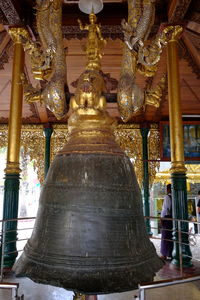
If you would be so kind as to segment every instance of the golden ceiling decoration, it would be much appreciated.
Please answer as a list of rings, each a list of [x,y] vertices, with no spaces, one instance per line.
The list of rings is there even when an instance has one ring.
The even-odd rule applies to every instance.
[[[0,125],[0,148],[2,148],[7,147],[8,139],[8,126],[6,125]]]
[[[51,160],[52,162],[54,158],[57,153],[61,150],[68,140],[69,133],[68,130],[68,126],[63,124],[58,124],[60,125],[54,125],[53,128],[53,133],[51,137]]]
[[[141,186],[143,178],[143,171],[142,150],[142,137],[140,132],[140,128],[138,124],[133,124],[129,125],[118,125],[115,131],[114,132],[116,140],[121,148],[122,148],[129,157],[133,163],[133,164],[137,178],[139,185]]]
[[[34,160],[35,162],[35,166],[37,170],[38,180],[42,183],[44,179],[44,160],[45,150],[44,152],[45,146],[45,140],[43,130],[43,126],[41,125],[24,125],[23,127],[22,125],[21,138],[21,145],[24,149],[25,153],[26,154],[30,156],[30,160]]]
[[[116,127],[114,132],[116,140],[132,161],[134,166],[137,178],[140,185],[141,185],[143,178],[142,144],[142,139],[139,124],[121,124]],[[24,148],[25,152],[30,155],[30,159],[35,161],[35,165],[37,169],[38,177],[39,181],[42,183],[44,179],[44,164],[45,142],[45,138],[42,125],[22,125],[21,144]],[[150,184],[152,184],[156,173],[159,166],[159,159],[160,155],[159,148],[159,133],[157,125],[151,125],[150,132],[148,140],[149,148],[149,172]],[[51,161],[53,160],[57,152],[62,149],[65,144],[68,140],[69,135],[68,128],[68,124],[54,124],[53,127],[53,133],[51,137]],[[0,125],[0,148],[7,147],[7,139],[8,125]]]
[[[31,160],[35,160],[35,166],[37,170],[38,178],[40,182],[43,182],[44,176],[44,158],[45,140],[43,132],[43,126],[41,125],[22,125],[21,138],[21,146],[24,147],[25,154],[29,155]],[[8,139],[8,126],[6,125],[0,125],[0,148],[7,147]]]
[[[192,183],[192,184],[196,183],[200,183],[200,164],[186,164],[187,172],[186,171],[187,181],[188,183]],[[163,184],[169,183],[171,181],[171,177],[170,168],[164,171],[160,172],[159,172],[156,174],[154,182],[157,183],[159,182]]]
[[[150,130],[148,138],[148,147],[149,171],[149,183],[151,187],[153,183],[157,172],[158,172],[160,165],[160,135],[159,131],[158,126],[157,124],[152,124]]]

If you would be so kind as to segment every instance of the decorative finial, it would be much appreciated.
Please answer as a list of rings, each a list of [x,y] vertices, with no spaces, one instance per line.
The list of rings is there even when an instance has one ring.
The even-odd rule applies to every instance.
[[[92,12],[89,16],[89,23],[84,26],[83,26],[82,22],[78,19],[78,22],[81,30],[87,30],[88,32],[88,38],[87,43],[85,47],[85,50],[87,58],[87,62],[86,69],[89,70],[99,70],[101,69],[101,65],[100,61],[102,57],[101,49],[105,46],[106,42],[106,40],[102,37],[101,30],[101,26],[97,24],[96,23],[97,19],[96,15]]]

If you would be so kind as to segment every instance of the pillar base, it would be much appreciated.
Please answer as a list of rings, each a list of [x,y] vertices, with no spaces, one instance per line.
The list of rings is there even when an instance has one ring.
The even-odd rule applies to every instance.
[[[180,266],[180,252],[182,256],[182,267],[192,267],[192,262],[191,264],[192,255],[189,244],[188,233],[188,223],[179,221],[173,221],[173,232],[174,248],[172,254],[173,258],[171,262],[173,265]],[[172,189],[172,197],[173,201],[172,202],[173,218],[180,220],[188,220],[187,196],[186,179],[186,173],[171,173]],[[181,248],[180,250],[179,244],[181,244]],[[178,233],[181,231],[181,234]]]
[[[150,219],[146,219],[145,222],[146,230],[148,235],[151,236],[153,235],[153,232],[151,230]]]
[[[193,265],[191,261],[188,261],[183,259],[182,266],[184,268],[192,267]],[[178,259],[172,259],[171,264],[176,265],[174,266],[180,267],[180,260]]]
[[[3,216],[3,220],[16,219],[18,218],[18,210],[19,188],[19,181],[20,177],[19,174],[6,174],[5,176],[4,189],[4,201]],[[7,223],[6,221],[4,228],[5,232],[5,236],[4,259],[4,267],[7,268],[12,268],[13,265],[17,256],[18,256],[16,245],[17,235],[17,221],[9,221]]]

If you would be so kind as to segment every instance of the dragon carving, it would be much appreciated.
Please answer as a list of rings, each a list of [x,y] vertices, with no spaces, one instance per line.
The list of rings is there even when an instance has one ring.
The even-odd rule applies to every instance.
[[[176,26],[168,26],[158,33],[154,41],[149,44],[145,43],[149,35],[151,28],[154,23],[155,11],[155,0],[128,0],[128,22],[122,21],[122,27],[124,34],[124,43],[120,77],[118,85],[118,94],[117,98],[120,114],[124,122],[126,122],[136,115],[144,111],[146,105],[151,105],[157,107],[159,107],[162,94],[166,84],[166,74],[163,75],[160,80],[154,88],[143,90],[135,82],[136,71],[147,77],[153,77],[155,74],[163,47],[167,44],[170,36]]]
[[[62,0],[36,0],[36,6],[37,14],[36,12],[37,29],[40,37],[41,45],[38,43],[33,41],[28,33],[22,35],[21,39],[25,50],[27,50],[31,56],[32,71],[36,80],[43,80],[43,88],[33,87],[32,85],[28,80],[26,73],[22,74],[22,80],[24,88],[25,101],[29,103],[37,101],[44,102],[48,109],[53,112],[57,119],[61,119],[67,112],[65,96],[66,80],[66,70],[65,51],[63,46],[62,31],[62,25],[61,21],[62,17]]]

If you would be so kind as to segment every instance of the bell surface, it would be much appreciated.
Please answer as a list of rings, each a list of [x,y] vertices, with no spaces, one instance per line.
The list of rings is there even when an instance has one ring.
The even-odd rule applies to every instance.
[[[71,98],[71,107],[73,111],[68,121],[69,139],[65,146],[56,156],[50,167],[41,192],[39,207],[35,224],[31,237],[28,241],[21,256],[14,266],[14,270],[17,276],[26,276],[37,282],[53,285],[84,294],[102,294],[126,291],[138,288],[138,284],[153,280],[155,273],[163,264],[162,260],[157,256],[154,246],[150,241],[145,228],[140,191],[131,162],[116,142],[113,131],[116,121],[110,117],[106,111],[106,100],[101,94],[103,79],[100,73],[96,70],[87,70],[80,79],[75,96]],[[88,83],[93,92],[88,91]]]
[[[138,288],[138,283],[152,281],[155,273],[163,264],[157,255],[154,246],[150,241],[145,228],[140,191],[130,159],[123,153],[113,139],[108,140],[105,133],[98,145],[95,136],[92,144],[90,135],[90,147],[83,134],[81,139],[73,138],[55,158],[50,168],[41,193],[39,208],[35,225],[32,235],[25,247],[24,252],[16,263],[14,269],[17,275],[29,277],[36,282],[50,284],[86,294],[95,294],[121,292]],[[79,147],[90,152],[80,152]],[[101,148],[104,144],[104,154]]]
[[[49,170],[41,193],[39,207],[35,224],[31,237],[28,241],[21,256],[14,266],[14,270],[17,276],[26,276],[37,282],[53,285],[84,294],[96,294],[120,292],[138,288],[138,284],[153,280],[156,271],[160,269],[163,264],[162,260],[158,258],[154,247],[147,234],[145,226],[140,191],[130,159],[125,154],[116,143],[113,131],[116,121],[106,112],[105,81],[100,71],[101,65],[102,49],[106,42],[100,35],[100,27],[96,22],[96,16],[92,13],[89,17],[88,41],[86,47],[87,62],[85,71],[80,75],[75,93],[70,100],[70,106],[72,113],[68,119],[69,139],[66,145],[56,156]],[[103,2],[94,0],[93,3]],[[79,1],[81,3],[90,1]]]

